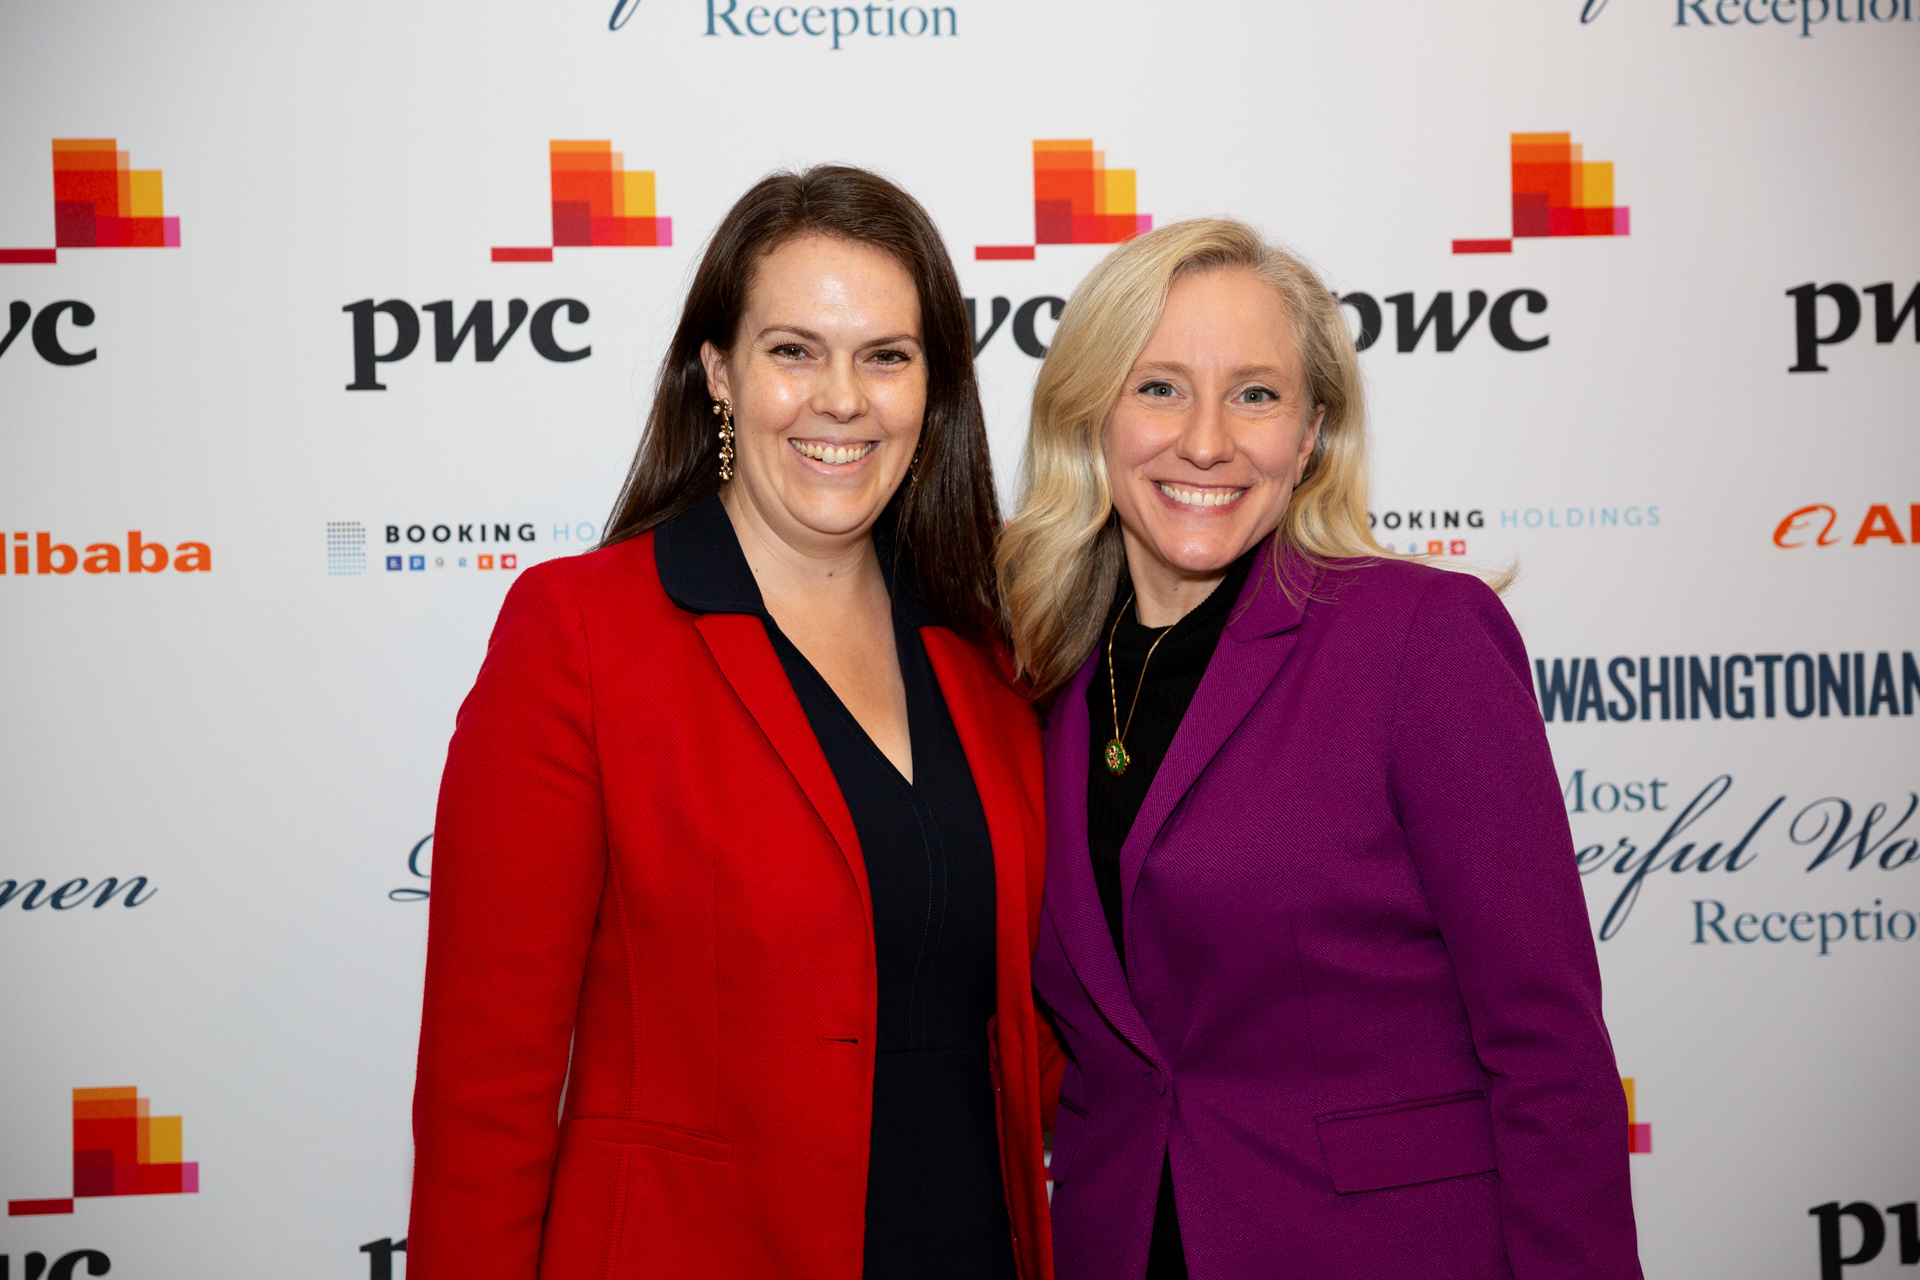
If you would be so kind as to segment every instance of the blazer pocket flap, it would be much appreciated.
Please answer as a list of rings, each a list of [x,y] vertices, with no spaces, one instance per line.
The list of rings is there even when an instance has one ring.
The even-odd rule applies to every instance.
[[[1497,1170],[1489,1105],[1484,1093],[1472,1092],[1324,1116],[1316,1120],[1319,1139],[1337,1193],[1346,1194],[1390,1188]]]
[[[567,1138],[616,1144],[648,1146],[696,1158],[721,1162],[732,1161],[732,1150],[730,1142],[695,1131],[653,1122],[606,1117],[578,1117],[569,1122],[565,1129]]]

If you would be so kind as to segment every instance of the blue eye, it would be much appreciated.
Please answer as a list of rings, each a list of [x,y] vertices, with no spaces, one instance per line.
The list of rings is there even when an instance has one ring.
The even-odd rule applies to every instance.
[[[1165,398],[1176,394],[1175,389],[1170,383],[1155,380],[1142,385],[1139,389],[1139,393],[1154,397]]]

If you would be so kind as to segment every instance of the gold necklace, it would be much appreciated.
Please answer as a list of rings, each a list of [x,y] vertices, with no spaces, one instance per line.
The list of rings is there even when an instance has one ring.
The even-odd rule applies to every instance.
[[[1105,765],[1114,776],[1123,775],[1131,761],[1122,740],[1130,727],[1144,683],[1147,666],[1159,644],[1173,628],[1169,626],[1163,630],[1148,650],[1130,707],[1125,728],[1121,727],[1117,707],[1117,687],[1113,661],[1114,640],[1119,622],[1135,598],[1131,591],[1110,632],[1107,656],[1111,700],[1114,720],[1114,737],[1106,746],[1104,753]]]

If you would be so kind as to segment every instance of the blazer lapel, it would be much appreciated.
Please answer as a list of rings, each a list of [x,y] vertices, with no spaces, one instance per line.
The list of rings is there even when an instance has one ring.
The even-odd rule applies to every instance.
[[[1087,803],[1090,754],[1086,692],[1100,657],[1096,652],[1056,698],[1047,737],[1046,777],[1048,848],[1045,905],[1069,961],[1084,989],[1112,1027],[1148,1060],[1165,1069],[1160,1053],[1134,1001],[1118,958],[1093,877],[1088,832]]]
[[[1134,889],[1151,847],[1173,811],[1273,681],[1295,645],[1305,608],[1282,593],[1272,570],[1271,539],[1263,547],[1193,699],[1179,727],[1122,848],[1120,860],[1123,919],[1130,921]],[[1288,552],[1281,568],[1303,603],[1317,578],[1295,554]]]
[[[943,627],[923,627],[920,632],[930,663],[971,772],[987,820],[995,870],[998,930],[1026,939],[1025,954],[1032,952],[1032,926],[1028,918],[1029,874],[1026,845],[1027,801],[1004,744],[997,741],[986,719],[990,690],[983,688],[978,661],[955,634]]]
[[[707,613],[693,619],[722,672],[804,792],[841,851],[869,919],[872,911],[869,883],[854,823],[832,772],[759,618],[736,613]]]

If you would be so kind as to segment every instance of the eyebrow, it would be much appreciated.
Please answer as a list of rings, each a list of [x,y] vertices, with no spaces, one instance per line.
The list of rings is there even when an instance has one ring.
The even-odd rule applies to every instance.
[[[766,327],[756,336],[756,340],[763,340],[770,335],[778,333],[789,334],[813,342],[825,342],[824,337],[818,333],[800,326],[784,324],[775,324]],[[919,344],[920,340],[916,335],[903,332],[868,341],[860,345],[865,348],[908,342]]]
[[[1268,376],[1281,381],[1287,381],[1287,373],[1278,367],[1264,364],[1254,364],[1240,367],[1230,371],[1231,377],[1236,380],[1251,376]],[[1191,375],[1191,367],[1178,362],[1152,362],[1135,365],[1129,376],[1138,376],[1157,371]]]

